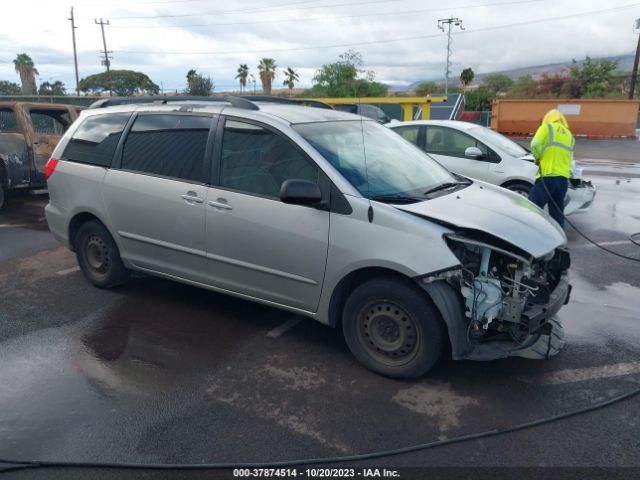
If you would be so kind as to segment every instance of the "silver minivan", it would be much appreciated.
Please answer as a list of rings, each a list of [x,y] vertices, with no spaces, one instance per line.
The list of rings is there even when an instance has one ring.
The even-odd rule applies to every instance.
[[[569,299],[569,259],[565,234],[547,214],[522,196],[491,185],[452,174],[400,136],[376,122],[347,113],[304,106],[221,98],[214,102],[185,102],[127,105],[85,110],[64,136],[46,167],[50,199],[45,211],[48,225],[55,237],[74,252],[84,276],[97,287],[108,288],[124,284],[131,270],[154,275],[273,306],[342,328],[348,346],[360,362],[372,370],[392,377],[409,378],[425,374],[448,349],[454,359],[486,360],[510,356],[544,358],[557,353],[564,343],[562,328],[555,314]]]

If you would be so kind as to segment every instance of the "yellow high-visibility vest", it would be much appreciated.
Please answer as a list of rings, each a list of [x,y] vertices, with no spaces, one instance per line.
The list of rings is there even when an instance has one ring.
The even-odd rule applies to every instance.
[[[537,176],[558,176],[569,178],[571,169],[571,163],[575,141],[573,136],[566,125],[561,122],[551,122],[549,123],[543,123],[538,129],[531,143],[531,150],[534,156],[539,162],[540,169]]]

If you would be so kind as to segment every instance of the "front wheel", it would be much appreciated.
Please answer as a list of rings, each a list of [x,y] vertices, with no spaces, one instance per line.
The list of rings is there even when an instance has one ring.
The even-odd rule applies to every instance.
[[[529,184],[524,182],[516,182],[504,186],[504,188],[506,188],[510,190],[523,196],[528,197],[530,191],[532,187],[533,186]]]
[[[359,361],[368,368],[378,373],[395,378],[415,378],[425,374],[436,362],[443,352],[444,330],[441,316],[422,291],[410,281],[387,277],[380,277],[366,282],[355,289],[347,300],[343,313],[343,332],[350,350]]]
[[[111,235],[103,225],[95,221],[88,221],[79,227],[75,240],[76,255],[79,266],[87,280],[99,288],[112,288],[125,282],[128,277],[128,273],[121,260],[118,249]]]

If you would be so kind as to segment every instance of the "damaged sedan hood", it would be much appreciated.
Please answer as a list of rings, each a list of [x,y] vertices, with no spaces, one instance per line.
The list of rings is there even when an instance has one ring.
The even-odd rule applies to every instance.
[[[469,229],[487,233],[503,240],[515,246],[537,258],[566,243],[567,240],[563,230],[542,210],[521,195],[481,182],[475,181],[472,185],[452,193],[418,203],[395,206],[399,209],[438,222],[445,223],[463,229]]]

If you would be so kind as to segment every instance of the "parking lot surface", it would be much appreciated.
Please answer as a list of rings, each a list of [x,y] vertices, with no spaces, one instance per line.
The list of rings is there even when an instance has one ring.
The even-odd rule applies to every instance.
[[[349,353],[340,331],[274,309],[160,279],[135,277],[126,286],[110,291],[96,289],[86,282],[77,268],[74,255],[56,243],[48,231],[42,215],[47,196],[12,198],[0,216],[0,458],[82,461],[177,463],[246,462],[337,456],[383,450],[519,424],[588,406],[640,387],[640,269],[636,264],[600,251],[567,227],[572,255],[572,299],[559,313],[567,334],[566,348],[549,361],[510,359],[484,363],[441,361],[424,379],[407,382],[388,379],[364,370]],[[383,466],[551,466],[640,467],[640,398],[634,398],[606,409],[524,431],[357,464]],[[595,240],[623,254],[640,257],[640,249],[627,242],[629,233],[640,231],[640,169],[632,160],[606,160],[592,155],[584,163],[586,176],[599,188],[592,211],[569,219]],[[83,478],[61,470],[9,473],[15,478]],[[136,478],[161,478],[157,474]]]

